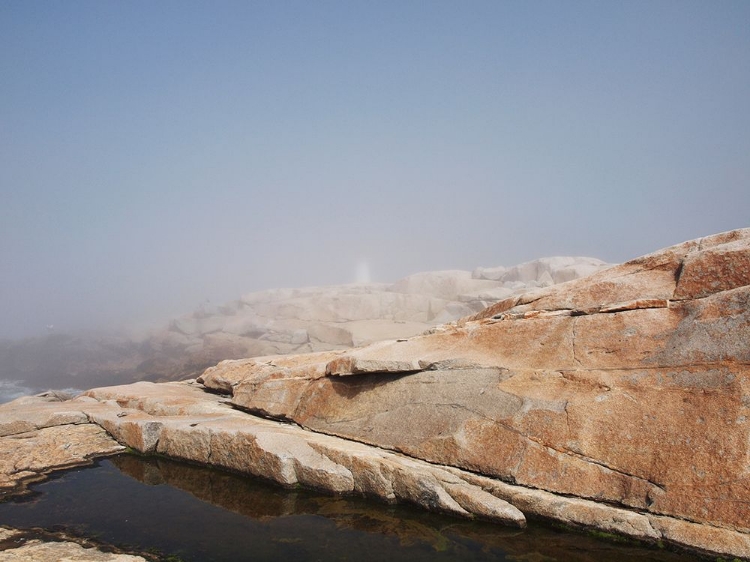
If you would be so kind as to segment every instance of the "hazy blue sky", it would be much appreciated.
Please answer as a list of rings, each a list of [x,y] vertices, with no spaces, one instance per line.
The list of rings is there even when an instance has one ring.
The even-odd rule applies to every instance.
[[[512,264],[547,255],[587,255],[618,262],[685,240],[750,224],[750,1],[487,2],[395,1],[142,2],[1,0],[0,5],[0,337],[34,334],[50,323],[61,329],[108,326],[188,312],[205,299],[222,303],[254,289],[353,282],[358,263],[367,259],[374,280],[391,281],[417,271]]]

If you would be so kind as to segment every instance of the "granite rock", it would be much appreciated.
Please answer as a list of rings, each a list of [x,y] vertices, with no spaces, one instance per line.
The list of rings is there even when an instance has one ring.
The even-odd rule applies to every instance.
[[[341,353],[326,365],[326,376],[306,376],[301,365],[292,378],[281,375],[271,381],[245,380],[235,371],[232,402],[243,408],[262,410],[310,429],[396,451],[436,464],[456,467],[521,486],[633,510],[650,517],[665,517],[745,536],[750,530],[750,346],[750,228],[687,242],[577,280],[506,299],[473,316],[405,341],[383,342]],[[210,388],[221,375],[220,368],[201,379]],[[672,523],[661,525],[661,534],[677,533]],[[516,273],[522,280],[531,275],[523,267]]]
[[[20,434],[32,448],[1,467],[5,477],[40,475],[49,470],[35,454],[39,447],[73,449],[76,456],[54,466],[65,466],[116,450],[110,435],[122,446],[264,477],[288,486],[300,485],[340,493],[361,493],[388,501],[404,501],[462,517],[480,517],[522,527],[526,516],[537,516],[654,542],[665,541],[714,554],[750,558],[750,315],[750,228],[686,242],[576,280],[542,288],[566,265],[538,263],[497,273],[504,282],[539,286],[534,291],[513,295],[480,312],[416,336],[376,342],[359,348],[226,361],[207,370],[197,381],[161,384],[143,383],[90,390],[82,397],[57,403],[40,400],[0,406],[0,446],[11,452]],[[445,309],[445,287],[499,281],[452,273],[428,288]],[[267,305],[284,295],[288,314],[298,314],[305,291],[290,291],[247,301]],[[77,431],[90,432],[92,446],[81,451],[62,446]],[[275,324],[276,333],[291,335],[302,328],[291,315]],[[328,316],[317,323],[335,325],[336,302],[323,300]],[[366,308],[374,306],[373,291],[359,286]],[[423,286],[428,282],[418,277],[400,287]],[[197,320],[228,312],[211,310]]]

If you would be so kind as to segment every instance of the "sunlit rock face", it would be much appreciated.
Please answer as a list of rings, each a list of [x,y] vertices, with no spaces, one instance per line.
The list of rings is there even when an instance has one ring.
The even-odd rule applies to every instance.
[[[516,484],[746,532],[750,526],[750,228],[683,243],[578,280],[511,297],[454,324],[438,327],[432,333],[400,341],[383,342],[335,354],[224,362],[201,377],[207,387],[232,394],[232,402],[249,411],[294,421],[303,427],[402,452],[435,463],[459,467]]]
[[[197,381],[155,384],[147,382],[91,390],[71,401],[59,396],[25,398],[0,406],[0,445],[8,462],[0,463],[0,488],[10,489],[55,469],[87,462],[90,457],[117,452],[124,445],[144,453],[175,457],[263,477],[288,486],[300,485],[341,493],[365,494],[386,501],[403,501],[464,517],[481,517],[523,528],[527,516],[538,516],[651,541],[667,541],[720,555],[750,557],[750,228],[687,242],[577,280],[509,296],[481,311],[415,336],[377,342],[366,346],[226,361],[206,370]],[[413,286],[436,292],[477,278],[451,273],[434,284],[419,277]],[[553,277],[547,268],[530,273],[524,267],[513,272],[513,278],[536,274]],[[508,270],[480,273],[500,279]],[[60,456],[48,457],[39,451],[59,449]]]

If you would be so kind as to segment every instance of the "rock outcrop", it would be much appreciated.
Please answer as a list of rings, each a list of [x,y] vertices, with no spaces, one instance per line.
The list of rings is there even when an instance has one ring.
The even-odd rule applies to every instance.
[[[418,336],[375,343],[355,349],[336,349],[301,355],[281,355],[224,362],[207,370],[196,382],[132,385],[95,389],[76,399],[57,403],[22,400],[0,407],[1,440],[58,428],[105,432],[119,443],[146,453],[156,453],[265,477],[285,485],[300,484],[339,493],[360,493],[391,501],[404,501],[465,517],[477,516],[523,527],[526,516],[538,516],[651,541],[665,541],[716,554],[750,558],[750,232],[746,228],[681,244],[583,278],[510,296],[481,311]],[[512,274],[520,280],[529,274],[554,278],[548,269],[528,272],[522,268]],[[449,276],[431,289],[438,292],[467,278]],[[104,439],[101,453],[112,453],[116,443]],[[508,271],[476,272],[498,279]],[[424,291],[425,280],[413,281]]]
[[[146,559],[140,556],[125,554],[106,552],[99,550],[93,546],[84,546],[73,541],[57,540],[41,540],[37,537],[29,539],[28,533],[12,529],[0,528],[0,562],[121,562],[146,562]]]
[[[309,356],[307,370],[297,357],[292,369],[280,358],[221,364],[200,378],[207,387],[232,393],[232,403],[249,411],[293,421],[306,428],[397,451],[431,462],[456,467],[517,485],[602,502],[648,514],[746,534],[750,531],[750,370],[750,230],[744,229],[687,242],[578,280],[506,299],[473,316],[405,341],[382,342],[331,357]]]
[[[22,399],[0,406],[0,448],[5,454],[0,468],[4,475],[0,487],[11,490],[20,483],[36,479],[53,470],[86,463],[89,457],[119,453],[125,448],[120,443],[146,454],[156,453],[262,477],[286,486],[298,485],[339,493],[359,493],[390,502],[405,501],[430,509],[467,517],[477,516],[519,527],[526,526],[525,517],[517,508],[467,480],[471,475],[351,441],[306,431],[296,426],[250,416],[230,407],[222,397],[204,392],[201,386],[191,382],[158,384],[142,382],[126,386],[95,389],[76,399],[56,403],[45,400]],[[46,463],[38,462],[39,457],[46,457]]]

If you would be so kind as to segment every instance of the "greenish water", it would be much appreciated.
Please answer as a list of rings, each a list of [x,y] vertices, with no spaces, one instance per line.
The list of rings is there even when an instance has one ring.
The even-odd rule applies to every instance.
[[[331,497],[302,490],[290,491],[263,482],[215,470],[162,459],[149,459],[131,455],[122,455],[98,462],[94,467],[70,470],[32,487],[29,495],[0,502],[0,524],[24,529],[35,527],[65,532],[138,551],[158,552],[188,562],[281,561],[514,561],[542,562],[551,561],[634,561],[691,562],[699,560],[693,556],[625,543],[615,543],[533,522],[523,531],[494,524],[468,521],[429,513],[407,506],[390,506],[358,498]]]

